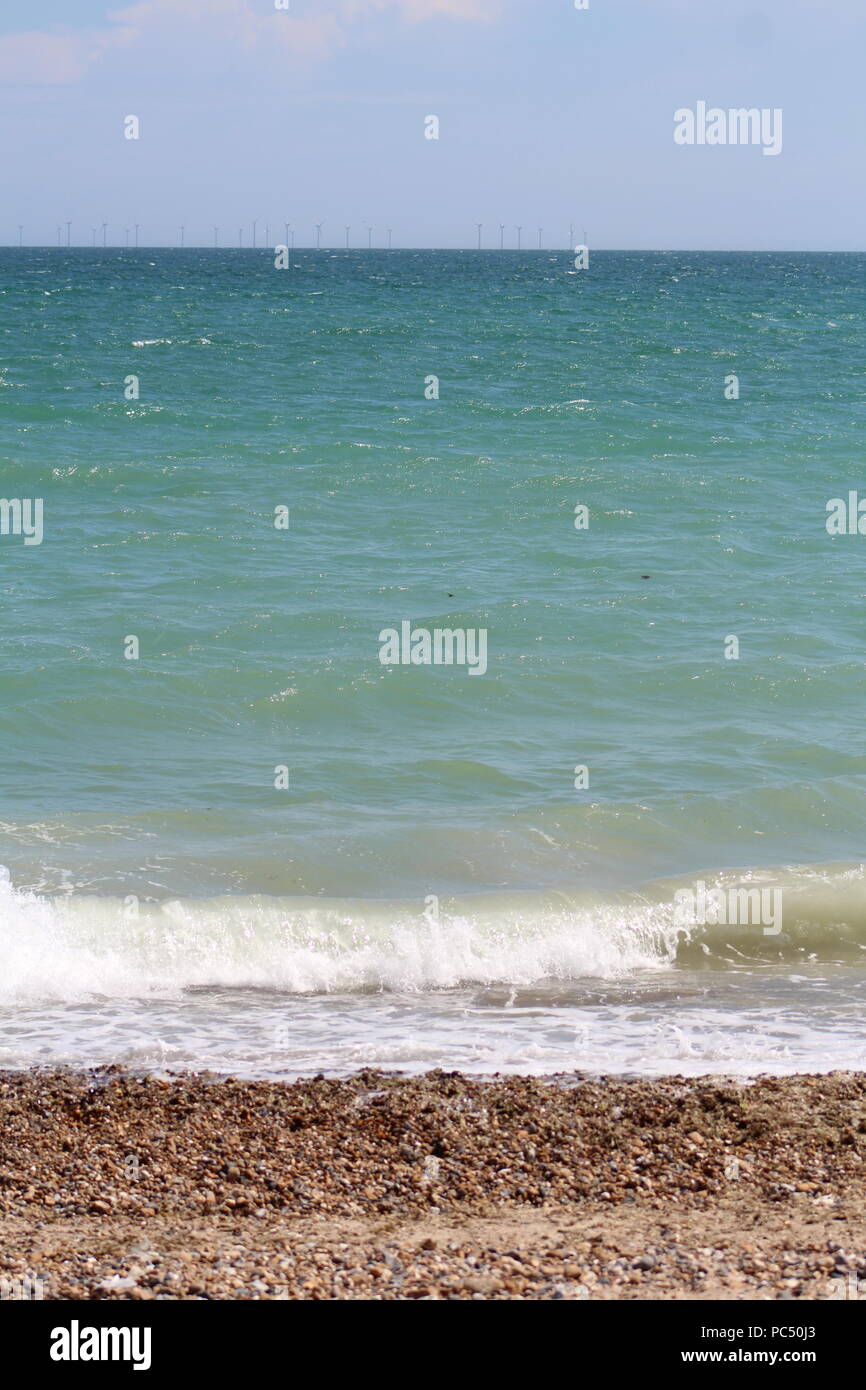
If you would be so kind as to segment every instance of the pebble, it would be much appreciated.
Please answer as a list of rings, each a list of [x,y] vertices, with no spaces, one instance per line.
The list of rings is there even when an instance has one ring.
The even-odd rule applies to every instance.
[[[692,1296],[830,1298],[831,1271],[842,1277],[866,1269],[866,1257],[853,1236],[866,1206],[866,1077],[856,1073],[760,1079],[749,1085],[718,1078],[640,1080],[512,1077],[485,1081],[440,1071],[413,1078],[365,1070],[345,1080],[314,1079],[288,1084],[203,1076],[152,1079],[114,1067],[83,1075],[61,1072],[0,1073],[0,1212],[5,1272],[43,1276],[49,1299],[196,1299],[540,1299]],[[464,1225],[508,1222],[510,1234],[489,1240],[461,1235]],[[802,1213],[802,1226],[781,1234],[786,1212]],[[730,1153],[738,1155],[739,1178],[730,1181]]]

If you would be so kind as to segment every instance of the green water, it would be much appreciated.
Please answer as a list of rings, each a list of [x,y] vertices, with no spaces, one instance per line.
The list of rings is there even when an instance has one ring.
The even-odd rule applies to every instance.
[[[213,966],[192,975],[179,963],[176,985],[305,991],[452,988],[475,972],[484,987],[635,969],[663,953],[571,949],[567,911],[555,946],[522,960],[487,949],[501,928],[549,941],[550,923],[531,895],[555,893],[610,906],[643,885],[730,870],[780,876],[814,864],[832,888],[817,917],[850,924],[862,904],[855,870],[864,848],[863,664],[866,536],[827,534],[827,502],[864,485],[864,256],[599,252],[581,273],[566,253],[308,252],[280,272],[268,252],[0,250],[0,440],[4,497],[43,499],[43,543],[0,535],[3,661],[0,670],[2,854],[15,888],[4,926],[11,1000],[40,997],[20,958],[21,914],[63,945],[76,1001],[94,989],[129,997],[169,986],[146,951],[125,961],[116,990],[93,921],[122,958],[128,921],[104,903],[269,898],[289,904],[248,978],[219,909],[206,910],[189,949]],[[439,897],[462,922],[476,894],[505,895],[454,979],[442,961],[465,960],[454,937],[395,981],[381,964],[317,975],[317,952],[352,954],[295,902],[326,898],[400,956],[389,931]],[[380,633],[406,621],[415,628],[485,630],[488,668],[381,664]],[[262,945],[262,903],[242,912],[241,939]],[[61,899],[77,921],[43,924]],[[575,530],[576,505],[589,508],[589,527]],[[739,400],[725,399],[729,375],[739,377]]]

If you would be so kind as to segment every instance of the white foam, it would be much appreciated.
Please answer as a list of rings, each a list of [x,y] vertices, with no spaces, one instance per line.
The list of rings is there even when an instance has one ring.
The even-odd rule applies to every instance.
[[[262,988],[293,994],[378,990],[415,991],[447,989],[464,983],[526,985],[539,980],[617,977],[629,971],[662,967],[672,959],[669,913],[645,904],[628,909],[599,905],[592,909],[543,908],[528,898],[525,911],[481,907],[432,920],[406,904],[322,904],[318,901],[245,896],[136,905],[128,900],[80,895],[50,898],[14,889],[5,871],[0,883],[0,1004],[174,995],[191,987]]]
[[[513,894],[441,904],[437,916],[419,903],[348,901],[243,895],[158,903],[74,893],[50,897],[13,887],[6,870],[0,870],[0,1010],[81,1007],[183,1000],[187,1011],[192,989],[264,991],[272,995],[327,999],[331,995],[400,997],[434,995],[463,988],[499,987],[518,992],[540,983],[563,982],[564,997],[580,1001],[592,981],[626,983],[649,972],[680,990],[687,971],[732,971],[751,976],[782,965],[797,996],[816,996],[815,971],[791,973],[791,964],[807,967],[844,958],[857,965],[863,960],[863,866],[771,872],[786,886],[785,936],[765,939],[760,928],[676,928],[673,881],[617,901],[587,894]],[[413,1026],[404,1020],[398,1047]],[[486,1034],[491,1016],[486,1013],[478,1041]]]

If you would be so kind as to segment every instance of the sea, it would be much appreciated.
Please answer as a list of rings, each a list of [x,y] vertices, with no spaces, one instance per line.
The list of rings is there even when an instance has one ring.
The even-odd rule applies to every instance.
[[[280,266],[273,250],[0,248],[0,1067],[120,1065],[160,1075],[197,1069],[262,1079],[440,1068],[474,1074],[756,1075],[866,1067],[866,537],[858,529],[866,428],[866,258],[862,255],[595,251],[582,269],[571,251],[297,250]]]

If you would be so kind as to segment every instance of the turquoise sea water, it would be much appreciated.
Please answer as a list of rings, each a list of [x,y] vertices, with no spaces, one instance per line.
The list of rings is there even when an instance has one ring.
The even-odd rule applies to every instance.
[[[567,253],[295,252],[292,270],[275,270],[272,252],[0,250],[0,440],[3,497],[43,499],[44,540],[1,535],[0,844],[0,1063],[59,1060],[207,1065],[257,1074],[443,1064],[475,1069],[782,1070],[866,1064],[862,1026],[866,925],[863,710],[866,536],[827,534],[827,502],[864,484],[866,256],[599,252],[580,273]],[[784,893],[785,925],[777,937],[754,925],[673,931],[674,893],[697,881],[770,884]],[[487,630],[488,669],[380,664],[379,632],[407,620],[415,627]],[[589,528],[575,530],[576,505],[589,507]],[[276,507],[290,508],[289,530],[274,527]],[[733,372],[741,397],[724,398]]]

